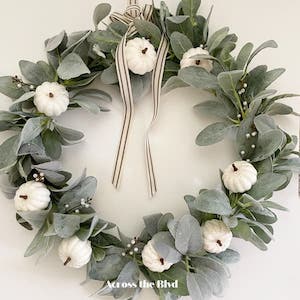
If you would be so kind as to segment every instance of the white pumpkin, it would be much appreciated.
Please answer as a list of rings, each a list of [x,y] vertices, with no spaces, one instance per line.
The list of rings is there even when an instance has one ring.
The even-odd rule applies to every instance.
[[[256,183],[257,179],[257,171],[252,164],[249,163],[245,161],[236,161],[225,169],[222,178],[224,184],[226,188],[230,191],[234,193],[242,193],[251,189],[252,186]]]
[[[135,38],[128,41],[125,49],[125,53],[128,65],[129,70],[136,74],[143,75],[153,70],[156,62],[157,56],[154,46],[150,42],[144,38]]]
[[[219,220],[213,219],[215,220],[210,220],[205,222],[205,223],[202,227],[202,232],[204,243],[204,248],[207,252],[212,253],[216,253],[216,254],[220,253],[224,251],[229,247],[233,237],[232,233],[228,227],[225,223]]]
[[[88,241],[81,241],[77,236],[73,236],[73,237],[67,239],[63,239],[58,249],[58,253],[60,258],[64,264],[66,266],[74,268],[80,268],[87,264],[90,260],[91,259],[92,251],[91,242],[87,240]]]
[[[34,104],[39,112],[43,113],[47,116],[51,117],[60,115],[67,110],[69,103],[69,96],[68,92],[65,87],[61,85],[56,82],[44,82],[43,84],[37,87],[36,92],[34,98]]]
[[[193,56],[198,55],[209,55],[209,52],[206,50],[200,47],[196,48],[192,48],[186,52],[184,53],[183,58],[182,58],[180,63],[181,69],[184,68],[192,66],[201,67],[208,71],[209,72],[211,72],[213,68],[213,63],[211,60],[207,59],[197,59],[193,58]]]
[[[17,191],[14,198],[15,206],[16,210],[21,211],[39,211],[47,208],[51,200],[50,196],[50,192],[44,184],[40,182],[33,181],[29,181],[21,185]]]
[[[164,272],[164,271],[169,269],[173,264],[168,262],[160,256],[153,246],[153,242],[151,239],[144,248],[142,252],[142,257],[143,263],[150,271],[155,272],[160,272],[158,273]]]

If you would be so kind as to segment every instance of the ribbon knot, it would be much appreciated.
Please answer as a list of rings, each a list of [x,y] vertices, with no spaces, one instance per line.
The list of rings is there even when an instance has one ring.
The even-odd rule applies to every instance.
[[[129,26],[128,29],[117,48],[116,53],[116,66],[120,89],[121,94],[124,106],[124,116],[122,130],[114,169],[112,182],[115,187],[118,188],[120,184],[121,174],[123,167],[124,157],[128,142],[129,133],[132,123],[134,108],[133,96],[129,70],[125,53],[127,38],[137,33],[134,23],[134,19],[143,19],[149,21],[151,20],[153,11],[153,5],[146,5],[142,8],[138,5],[137,0],[128,0],[128,6],[124,14],[114,13],[110,17],[112,21],[119,21]],[[150,147],[149,137],[148,134],[158,115],[162,80],[167,53],[169,48],[169,44],[166,35],[163,33],[161,40],[160,45],[157,51],[157,59],[152,76],[152,93],[154,104],[154,109],[152,121],[146,135],[145,145],[146,157],[146,164],[150,195],[152,198],[157,191],[157,188],[152,157]]]

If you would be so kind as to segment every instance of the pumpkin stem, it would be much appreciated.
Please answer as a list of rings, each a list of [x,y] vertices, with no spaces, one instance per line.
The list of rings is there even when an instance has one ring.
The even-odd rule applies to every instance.
[[[148,48],[146,48],[142,50],[142,53],[145,54],[146,54],[146,53],[148,50]]]
[[[160,261],[163,266],[164,264],[164,260],[165,259],[161,258]]]
[[[51,91],[49,94],[50,99],[51,98],[55,97],[54,96],[54,95]]]
[[[65,262],[64,261],[64,266],[68,266],[67,265],[71,260],[71,258],[69,256]]]
[[[29,199],[28,198],[28,196],[26,195],[20,195],[19,197],[25,200]]]
[[[234,165],[236,164],[232,164],[232,166],[234,170],[234,172],[238,171],[238,168]]]
[[[217,242],[217,244],[221,247],[222,247],[222,243],[219,239]]]
[[[201,61],[202,60],[196,60],[196,65],[200,65]]]

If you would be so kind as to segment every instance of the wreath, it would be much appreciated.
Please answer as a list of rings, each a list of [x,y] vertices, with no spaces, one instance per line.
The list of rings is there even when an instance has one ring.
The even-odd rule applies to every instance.
[[[19,64],[22,76],[6,76],[0,78],[0,92],[13,100],[9,110],[0,112],[0,130],[12,133],[0,146],[0,168],[8,183],[1,188],[8,198],[14,199],[17,221],[27,230],[39,230],[25,253],[26,257],[37,253],[47,255],[59,240],[58,255],[66,267],[80,268],[87,265],[87,278],[104,282],[96,294],[111,295],[115,298],[136,299],[142,287],[139,277],[143,274],[160,299],[176,299],[189,295],[193,300],[206,299],[213,295],[220,295],[229,276],[227,264],[239,261],[239,253],[229,248],[233,237],[245,240],[264,251],[273,238],[273,225],[277,220],[274,210],[287,210],[280,205],[270,200],[274,192],[284,189],[290,182],[293,173],[300,170],[299,152],[295,150],[298,140],[277,126],[272,116],[294,114],[293,109],[277,100],[298,95],[290,94],[278,95],[276,90],[266,89],[285,71],[281,69],[269,70],[263,65],[249,69],[253,58],[265,48],[277,48],[275,41],[267,41],[253,51],[253,44],[249,43],[243,46],[235,58],[231,52],[236,48],[237,36],[226,27],[209,34],[209,22],[211,11],[207,19],[198,13],[200,1],[181,0],[176,13],[172,15],[163,1],[158,9],[153,4],[141,8],[132,0],[124,14],[110,14],[110,4],[98,4],[94,13],[95,30],[67,34],[63,31],[45,42],[48,61],[31,62],[22,60]],[[190,212],[176,220],[171,213],[144,216],[145,227],[139,237],[129,238],[114,224],[99,218],[91,205],[97,185],[96,178],[84,175],[72,181],[72,174],[63,170],[59,162],[63,147],[82,141],[83,133],[59,125],[55,118],[67,110],[82,108],[94,113],[107,112],[111,96],[105,92],[88,86],[98,77],[105,83],[119,85],[125,109],[123,130],[118,151],[113,183],[118,187],[132,114],[133,98],[141,93],[149,81],[149,72],[152,72],[152,89],[154,104],[153,122],[157,119],[161,89],[167,93],[173,89],[189,86],[209,91],[214,99],[197,105],[196,109],[219,117],[221,121],[210,125],[200,132],[196,139],[198,146],[206,146],[219,142],[228,134],[235,135],[237,160],[220,173],[222,185],[220,189],[201,189],[197,196],[184,196]],[[149,139],[146,138],[146,155],[150,192],[153,197],[157,189]],[[107,25],[103,21],[109,14],[111,22]],[[113,232],[116,227],[118,235]]]

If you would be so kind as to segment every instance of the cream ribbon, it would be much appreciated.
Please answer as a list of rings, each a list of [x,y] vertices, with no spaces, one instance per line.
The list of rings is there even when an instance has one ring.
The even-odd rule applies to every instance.
[[[138,18],[150,21],[153,13],[153,5],[145,5],[142,10],[137,0],[129,0],[127,8],[124,14],[114,13],[110,17],[112,21],[119,21],[129,26],[128,29],[117,48],[116,53],[116,66],[120,89],[124,107],[124,116],[122,130],[117,155],[114,169],[112,182],[115,187],[119,189],[124,160],[125,153],[127,146],[129,133],[132,122],[134,110],[133,96],[129,70],[125,54],[125,50],[127,38],[137,33],[136,29],[134,26],[134,19]],[[169,47],[168,39],[165,34],[163,34],[157,54],[157,59],[155,67],[153,71],[152,80],[152,92],[154,104],[154,111],[152,120],[146,136],[145,146],[146,156],[146,164],[150,196],[153,197],[157,191],[157,185],[155,176],[152,156],[150,147],[149,136],[150,131],[158,117],[162,80],[166,58]]]

